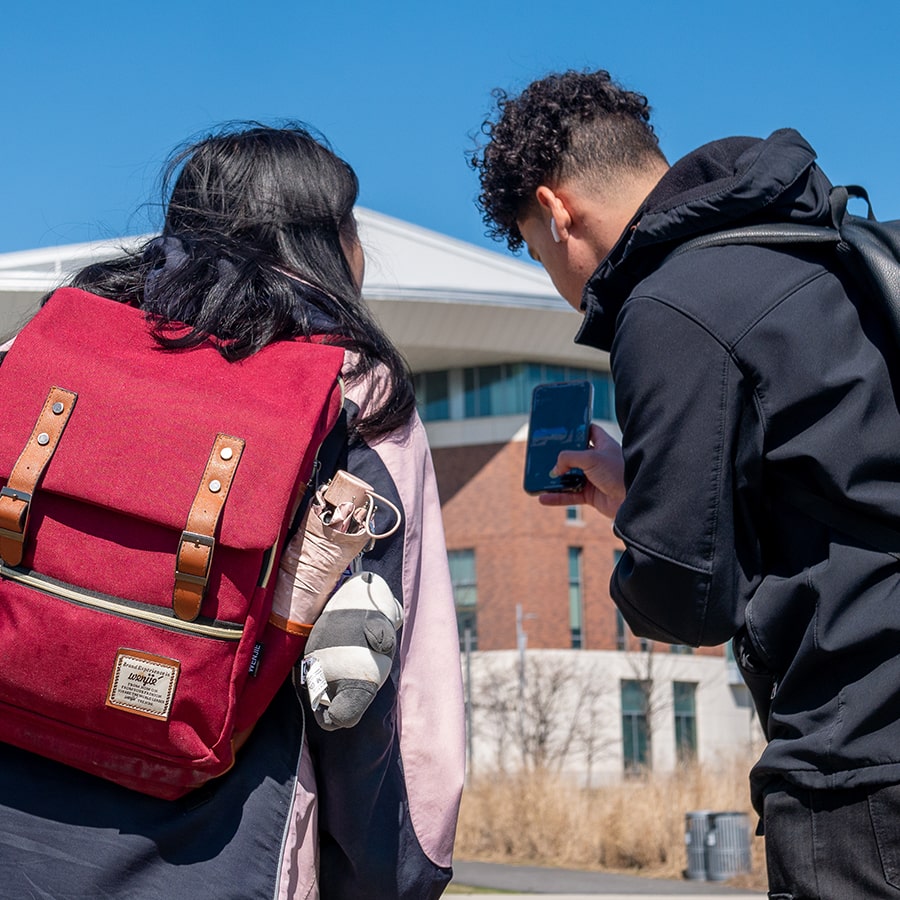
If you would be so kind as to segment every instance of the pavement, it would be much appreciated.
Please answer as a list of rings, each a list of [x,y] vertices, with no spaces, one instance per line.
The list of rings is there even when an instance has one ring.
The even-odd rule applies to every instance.
[[[528,866],[518,866],[454,860],[454,872],[453,885],[472,887],[497,891],[502,900],[534,900],[535,895],[542,895],[542,900],[590,900],[599,896],[609,900],[670,900],[675,896],[684,900],[736,900],[741,897],[765,897],[763,892],[732,888],[713,882],[693,880],[672,880],[654,879],[600,872],[580,871]],[[479,891],[480,897],[490,896]]]

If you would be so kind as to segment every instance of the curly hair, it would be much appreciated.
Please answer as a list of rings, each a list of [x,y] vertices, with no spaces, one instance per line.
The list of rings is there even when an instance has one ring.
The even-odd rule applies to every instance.
[[[506,241],[510,251],[517,252],[524,243],[516,222],[531,204],[538,186],[578,176],[599,184],[624,171],[639,171],[649,164],[665,160],[650,122],[650,107],[645,96],[622,88],[607,71],[581,72],[571,70],[535,81],[516,98],[499,88],[492,92],[499,113],[495,121],[489,118],[480,127],[488,142],[471,153],[470,164],[479,174],[481,189],[477,202],[490,238]]]

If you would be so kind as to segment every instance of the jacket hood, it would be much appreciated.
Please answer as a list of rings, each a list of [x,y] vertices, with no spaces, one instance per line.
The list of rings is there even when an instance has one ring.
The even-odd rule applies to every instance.
[[[586,316],[574,341],[607,350],[611,347],[618,311],[637,283],[653,271],[675,246],[699,234],[755,223],[795,222],[818,225],[830,224],[829,192],[832,185],[815,164],[816,152],[795,129],[780,129],[766,139],[733,137],[706,144],[675,163],[658,182],[618,241],[587,283],[581,303]]]

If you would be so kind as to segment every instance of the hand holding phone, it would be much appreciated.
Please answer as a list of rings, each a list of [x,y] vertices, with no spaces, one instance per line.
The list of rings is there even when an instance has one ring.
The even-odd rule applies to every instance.
[[[586,451],[565,454],[567,461],[570,465],[574,456],[580,461],[586,480],[583,490],[576,498],[561,492],[542,493],[539,498],[541,504],[549,506],[570,505],[574,503],[582,503],[592,507],[608,519],[614,520],[626,494],[624,478],[624,459],[621,445],[597,424],[592,424],[590,428],[589,447]]]
[[[538,385],[533,391],[525,464],[524,488],[527,493],[536,494],[559,492],[577,492],[585,486],[584,473],[574,468],[561,476],[551,477],[550,472],[555,466],[560,452],[564,450],[584,450],[588,448],[592,411],[593,389],[589,381],[576,381]]]

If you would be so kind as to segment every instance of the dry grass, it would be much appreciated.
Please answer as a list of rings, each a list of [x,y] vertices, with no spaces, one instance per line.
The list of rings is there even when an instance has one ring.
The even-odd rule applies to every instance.
[[[747,812],[752,832],[757,819],[749,805],[747,783],[748,761],[712,773],[693,766],[663,775],[651,775],[600,788],[585,789],[550,773],[494,775],[473,781],[464,792],[455,854],[462,859],[613,871],[662,878],[681,878],[687,863],[685,844],[685,813],[697,810]],[[762,839],[751,836],[752,873],[732,879],[732,885],[765,891],[765,874]]]

